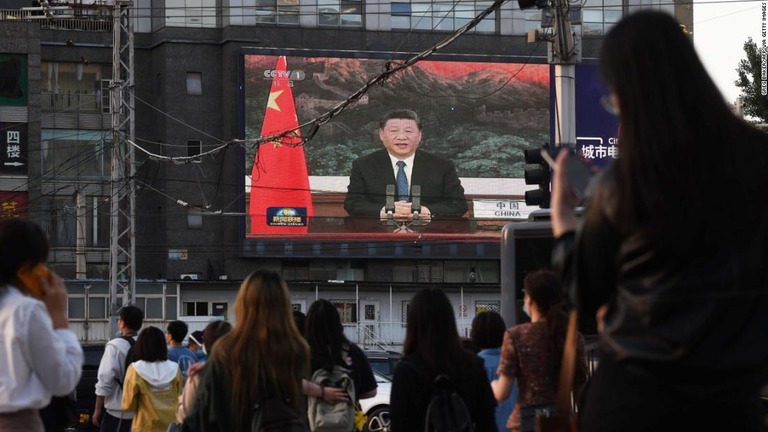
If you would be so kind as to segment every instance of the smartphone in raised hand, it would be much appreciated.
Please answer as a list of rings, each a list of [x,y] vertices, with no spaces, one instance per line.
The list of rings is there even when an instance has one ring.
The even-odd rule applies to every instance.
[[[550,166],[554,171],[556,167],[555,159],[562,149],[569,152],[566,162],[566,182],[576,195],[580,198],[584,196],[587,186],[592,175],[592,171],[582,160],[572,148],[564,146],[559,147],[548,147],[541,150],[542,157]]]
[[[28,292],[33,296],[37,298],[42,298],[44,295],[44,289],[41,280],[41,278],[49,282],[51,278],[51,272],[44,264],[40,263],[34,266],[26,265],[17,271],[17,278],[21,281]]]

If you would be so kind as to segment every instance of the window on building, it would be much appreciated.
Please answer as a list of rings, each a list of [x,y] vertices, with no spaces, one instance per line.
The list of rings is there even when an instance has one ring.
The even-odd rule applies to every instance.
[[[353,324],[358,321],[357,316],[357,306],[355,300],[338,299],[334,300],[329,300],[337,309],[341,318],[342,324]]]
[[[525,32],[527,33],[528,31],[538,29],[542,27],[542,15],[547,11],[533,8],[535,9],[527,9],[523,11],[525,19]]]
[[[187,72],[186,82],[187,90],[187,95],[202,95],[202,73],[198,72]]]
[[[71,320],[80,320],[86,318],[86,292],[83,285],[69,284],[67,288],[68,310],[68,318]]]
[[[211,28],[216,27],[216,11],[217,9],[215,0],[164,0],[164,7],[164,22],[165,26],[172,27],[203,28]],[[144,14],[146,20],[152,19],[153,21],[160,17]],[[148,27],[145,31],[150,31]],[[150,25],[147,21],[146,26]]]
[[[271,23],[293,25],[299,25],[299,0],[256,0],[255,10],[257,23]]]
[[[41,202],[44,216],[41,223],[48,234],[51,245],[55,247],[70,246],[76,246],[78,215],[76,197],[69,195],[63,196],[50,196]],[[86,247],[108,247],[110,235],[110,204],[105,196],[85,196],[85,207],[81,215],[84,226],[85,242]]]
[[[42,176],[47,179],[71,179],[104,180],[109,178],[111,174],[111,145],[112,133],[105,130],[53,129],[42,129],[41,134],[41,148],[39,155],[42,168]]]
[[[86,315],[85,302],[85,296],[81,295],[74,295],[68,294],[68,318],[73,320],[84,319]]]
[[[310,269],[309,262],[305,261],[284,261],[282,264],[282,275],[284,280],[309,280],[310,273]]]
[[[102,111],[104,91],[102,80],[103,76],[103,65],[97,64],[87,64],[80,62],[41,62],[41,97],[40,102],[42,111],[58,111],[77,112],[88,111],[96,113]],[[108,90],[106,96],[110,96]]]
[[[24,106],[28,105],[28,69],[27,56],[23,54],[18,54],[0,53],[0,70],[2,70],[2,87],[3,105],[20,106]]]
[[[653,0],[653,8],[667,13],[675,17],[675,8],[676,2],[671,2],[667,0]]]
[[[109,287],[106,285],[88,285],[69,284],[68,289],[68,318],[72,320],[78,320],[91,319],[104,320],[108,318],[109,304]]]
[[[221,316],[224,320],[228,320],[228,302],[212,302],[211,307],[212,312],[212,316]]]
[[[137,285],[136,290],[135,305],[144,311],[145,320],[162,320],[166,319],[165,314],[165,289],[163,285],[157,284],[148,284],[146,285]]]
[[[584,35],[603,35],[622,18],[622,0],[585,0],[582,9],[582,30]],[[667,4],[675,4],[671,2]]]
[[[444,282],[444,274],[442,262],[420,261],[416,263],[416,277],[418,282]]]
[[[301,301],[302,302],[292,302],[291,305],[292,310],[296,312],[300,312],[305,313],[305,302]]]
[[[174,320],[178,319],[178,314],[177,307],[178,309],[177,300],[177,296],[175,291],[169,290],[166,295],[165,306],[165,320]]]
[[[193,208],[189,208],[187,215],[187,221],[188,229],[203,229],[203,216],[201,211],[197,209]]]
[[[409,29],[426,30],[455,31],[468,23],[483,11],[492,5],[492,1],[479,1],[451,2],[426,0],[412,0],[410,1],[399,1],[391,3],[391,24],[393,29]],[[486,33],[496,33],[496,12],[494,11],[469,32]]]
[[[202,141],[197,139],[189,139],[191,140],[187,140],[187,150],[188,156],[196,156],[201,154],[202,152]]]
[[[107,313],[108,297],[104,296],[89,296],[88,301],[88,319],[100,319],[107,318]]]
[[[189,302],[184,302],[183,304],[184,316],[209,316],[209,302],[205,301],[193,301]]]
[[[101,109],[102,114],[112,114],[110,80],[103,79],[100,84],[101,84],[99,91],[98,97],[100,97]]]
[[[318,0],[318,25],[324,27],[353,27],[358,28],[362,27],[362,0]]]
[[[403,263],[402,265],[396,264],[392,266],[393,278],[392,280],[395,282],[414,282],[416,278],[415,277],[415,270],[414,266]]]
[[[393,275],[392,280],[395,282],[441,282],[445,281],[445,274],[443,262],[439,261],[425,261],[409,262],[405,261],[392,266]]]
[[[163,309],[163,300],[162,296],[136,296],[136,305],[144,311],[145,319],[156,320],[160,320],[164,319]]]

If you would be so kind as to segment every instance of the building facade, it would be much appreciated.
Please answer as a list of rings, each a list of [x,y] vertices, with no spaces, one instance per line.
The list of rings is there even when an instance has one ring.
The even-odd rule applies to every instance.
[[[131,9],[133,23],[136,169],[135,184],[136,301],[146,310],[149,323],[183,318],[199,327],[214,317],[230,318],[234,296],[242,278],[257,267],[278,270],[291,286],[295,308],[305,311],[316,297],[336,302],[353,339],[380,346],[396,345],[402,336],[408,300],[418,288],[429,285],[446,289],[457,308],[457,321],[466,329],[477,311],[500,308],[499,230],[470,238],[440,238],[422,241],[346,236],[273,237],[248,235],[243,215],[247,208],[244,161],[248,146],[236,143],[247,137],[243,97],[243,55],[252,51],[275,54],[330,51],[352,57],[406,58],[440,42],[491,5],[490,1],[232,0],[160,1],[136,0]],[[5,2],[0,25],[0,62],[4,78],[0,101],[0,121],[5,151],[0,183],[4,215],[21,214],[38,220],[48,231],[52,242],[51,267],[70,282],[70,318],[81,325],[82,340],[107,340],[110,243],[111,158],[110,85],[113,55],[112,6],[100,3],[60,5],[55,10],[21,11],[22,5]],[[505,2],[470,31],[438,51],[445,58],[542,65],[547,63],[547,43],[527,44],[527,31],[542,26],[542,10],[520,10],[515,2]],[[654,1],[587,0],[581,9],[582,62],[594,65],[603,35],[622,15],[640,6],[670,10],[692,31],[692,4]],[[296,94],[297,105],[328,108],[304,95]],[[85,268],[77,273],[77,244],[84,244]],[[327,199],[329,208],[339,208],[332,192],[315,199]],[[203,155],[177,164],[172,159]],[[522,193],[513,190],[508,197],[518,200]],[[220,152],[206,153],[229,142]]]

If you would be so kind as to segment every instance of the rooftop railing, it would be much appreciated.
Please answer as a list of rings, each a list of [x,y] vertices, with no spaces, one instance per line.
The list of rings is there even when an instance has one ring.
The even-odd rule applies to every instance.
[[[105,16],[96,14],[75,16],[71,11],[53,11],[52,16],[46,16],[44,12],[39,10],[27,10],[23,9],[0,9],[0,21],[18,21],[29,22],[36,21],[40,23],[42,29],[55,30],[66,30],[100,32],[112,32],[113,26],[113,20],[111,16]]]

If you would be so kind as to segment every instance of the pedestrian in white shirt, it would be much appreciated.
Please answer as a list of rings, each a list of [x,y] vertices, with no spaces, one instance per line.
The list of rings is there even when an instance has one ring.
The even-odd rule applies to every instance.
[[[41,228],[30,220],[18,218],[0,219],[0,432],[43,432],[44,428],[38,410],[48,405],[53,395],[64,396],[73,391],[80,378],[84,359],[82,349],[75,334],[68,329],[66,289],[61,278],[44,267],[48,254],[48,240]]]
[[[99,367],[95,388],[96,400],[92,422],[102,432],[129,432],[132,428],[133,412],[122,410],[123,386],[126,374],[126,357],[142,326],[144,317],[143,310],[133,305],[128,305],[121,308],[118,315],[117,323],[121,336],[113,339],[107,343]]]

